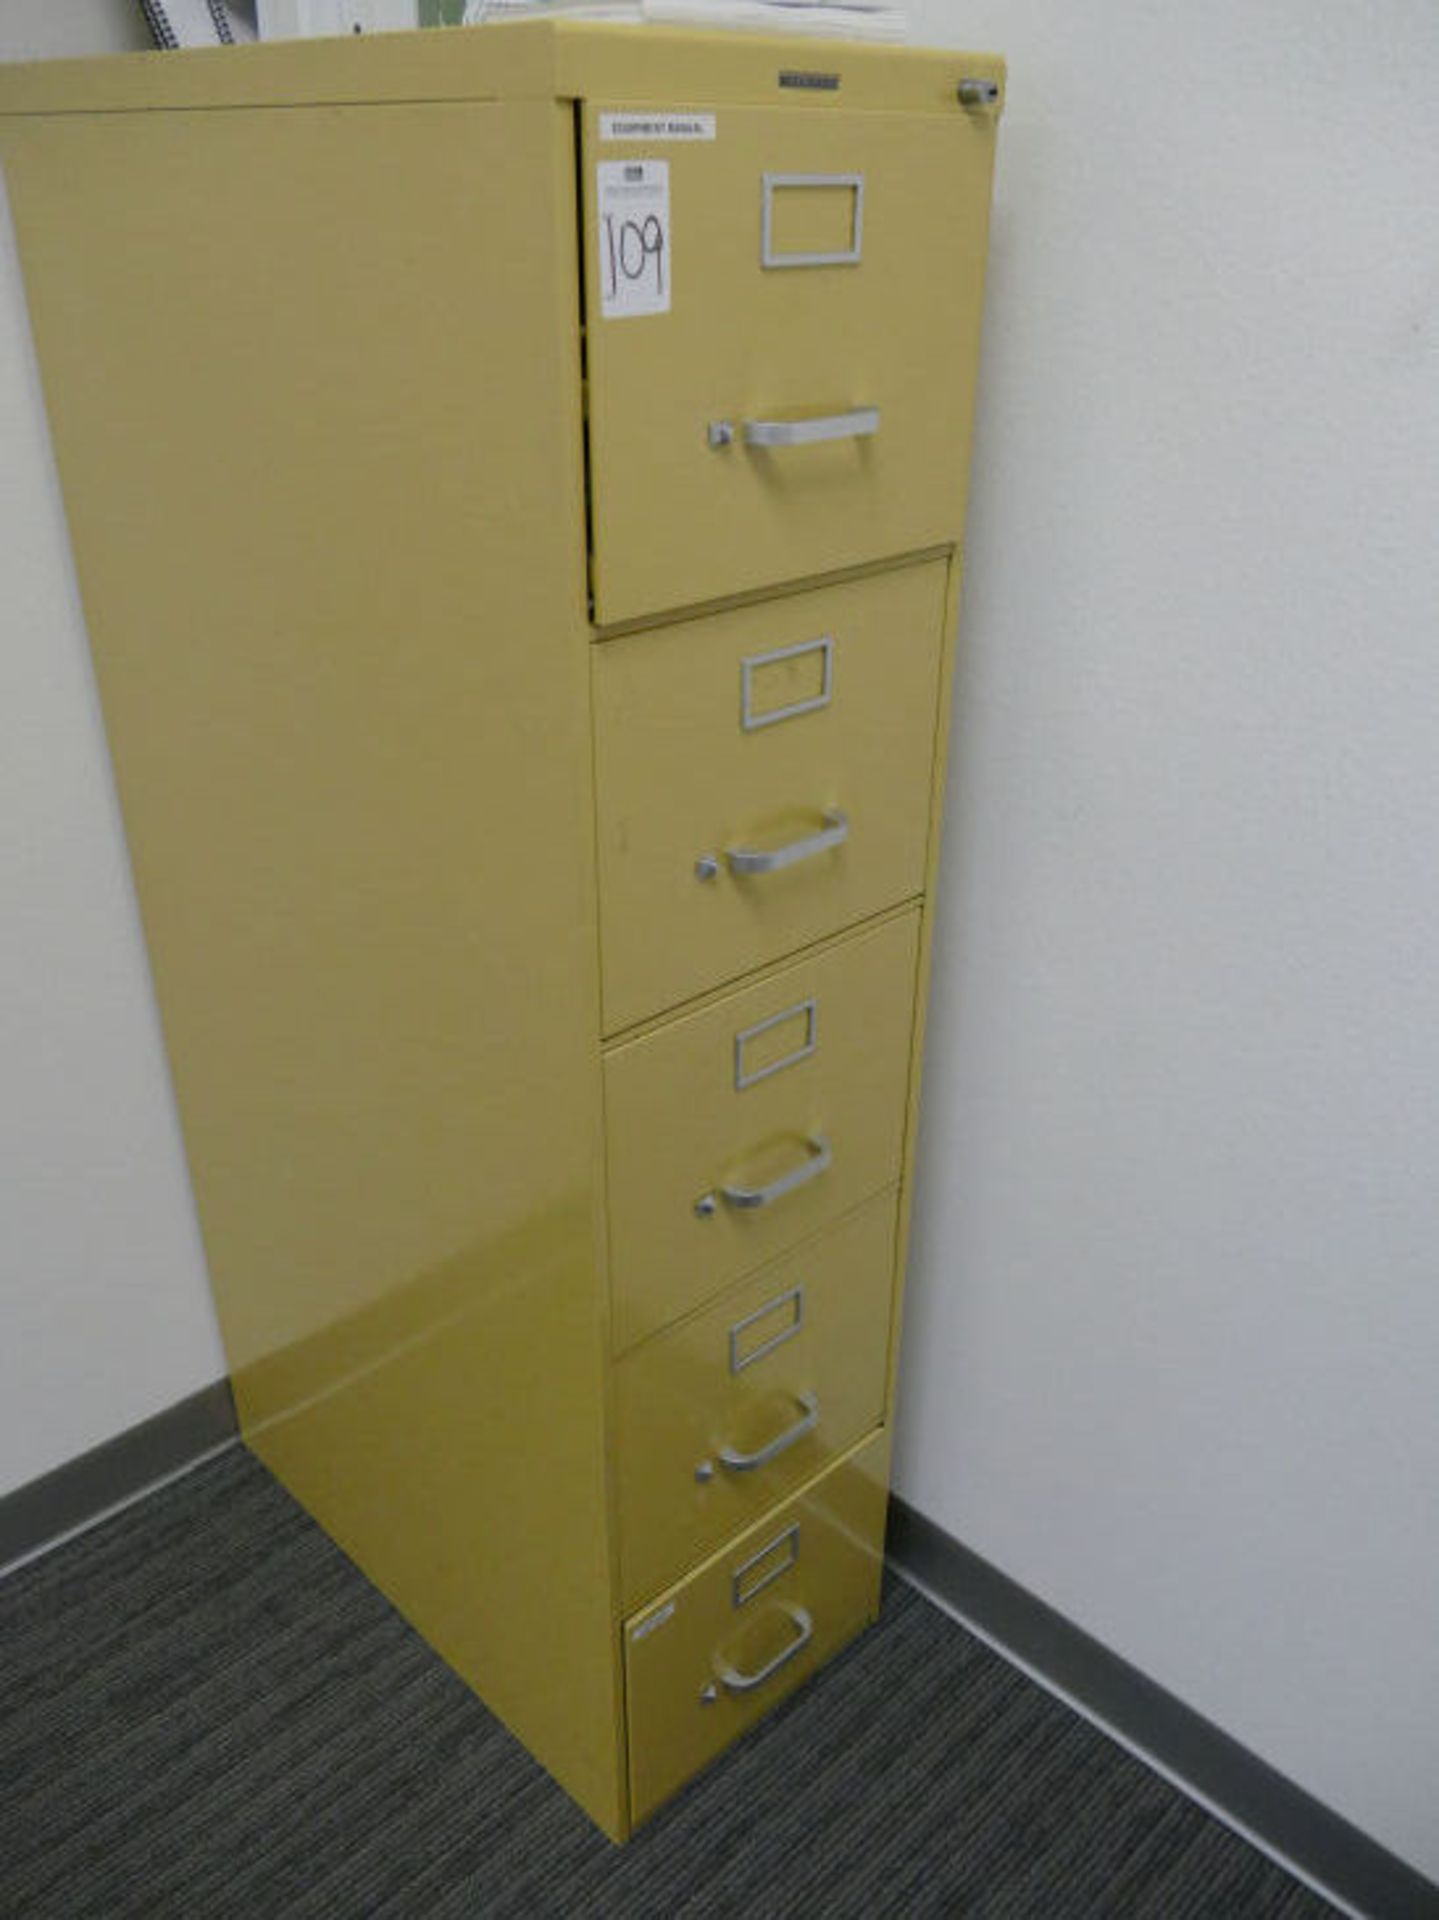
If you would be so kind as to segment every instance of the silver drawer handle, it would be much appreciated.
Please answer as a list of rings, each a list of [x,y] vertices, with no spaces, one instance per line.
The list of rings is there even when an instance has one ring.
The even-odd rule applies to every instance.
[[[734,875],[760,875],[772,873],[841,846],[849,837],[849,822],[846,814],[837,807],[823,813],[824,826],[820,831],[769,850],[742,847],[726,849],[723,857]]]
[[[815,1134],[805,1140],[806,1156],[801,1163],[766,1185],[754,1188],[735,1185],[720,1185],[719,1194],[729,1206],[743,1210],[757,1209],[766,1206],[808,1184],[826,1172],[832,1164],[832,1148],[827,1135]]]
[[[881,417],[877,408],[864,407],[828,416],[788,419],[745,419],[742,424],[743,439],[747,445],[759,447],[791,447],[836,440],[865,438],[877,435]]]
[[[759,1450],[747,1453],[728,1448],[720,1449],[717,1456],[721,1465],[731,1472],[747,1472],[767,1465],[817,1428],[820,1416],[818,1397],[809,1391],[796,1396],[802,1416],[784,1429]]]
[[[780,1603],[781,1608],[797,1630],[796,1636],[777,1655],[756,1671],[749,1673],[742,1672],[718,1655],[714,1656],[714,1671],[727,1690],[733,1693],[746,1693],[760,1687],[790,1662],[810,1643],[814,1635],[814,1620],[806,1608],[793,1603]]]

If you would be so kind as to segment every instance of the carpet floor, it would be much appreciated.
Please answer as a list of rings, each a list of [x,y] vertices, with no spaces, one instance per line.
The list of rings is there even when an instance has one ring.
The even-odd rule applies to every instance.
[[[0,1583],[0,1914],[61,1920],[338,1916],[470,1917],[819,1916],[1014,1916],[1018,1920],[1153,1916],[1153,1920],[1320,1920],[1334,1911],[902,1584],[890,1582],[880,1623],[644,1828],[626,1848],[612,1848],[251,1457],[237,1447]]]

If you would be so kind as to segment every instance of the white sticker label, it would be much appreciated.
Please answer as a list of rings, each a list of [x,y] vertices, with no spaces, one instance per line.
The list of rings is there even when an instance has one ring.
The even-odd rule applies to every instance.
[[[640,1622],[631,1629],[630,1636],[632,1642],[638,1642],[668,1622],[675,1615],[677,1602],[671,1601]]]
[[[643,114],[610,113],[599,115],[599,136],[601,141],[641,140],[646,141],[713,141],[716,137],[716,118],[714,114],[670,112]]]
[[[669,168],[666,161],[643,160],[597,163],[598,259],[602,314],[606,319],[668,313],[671,303]]]

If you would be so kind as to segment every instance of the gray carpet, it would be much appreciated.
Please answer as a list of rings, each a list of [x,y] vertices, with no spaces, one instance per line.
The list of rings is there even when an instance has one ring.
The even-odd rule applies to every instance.
[[[6,1916],[187,1916],[618,1916],[980,1916],[1318,1920],[1332,1911],[902,1585],[890,1584],[881,1623],[621,1850],[610,1847],[249,1456],[236,1449],[0,1584],[0,1911]]]

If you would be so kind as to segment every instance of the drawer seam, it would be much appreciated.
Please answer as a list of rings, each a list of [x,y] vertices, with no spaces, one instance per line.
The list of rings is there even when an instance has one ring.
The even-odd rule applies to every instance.
[[[601,1053],[605,1057],[623,1047],[650,1036],[683,1017],[708,1011],[728,998],[763,985],[799,963],[818,958],[843,944],[846,940],[880,928],[924,907],[925,896],[921,891],[790,952],[758,968],[737,974],[702,993],[629,1025],[601,1034]]]
[[[646,1347],[692,1322],[711,1310],[729,1294],[753,1282],[768,1268],[789,1261],[817,1242],[840,1230],[860,1212],[884,1196],[900,1191],[902,1178],[885,1182],[821,1225],[726,1283],[679,1315],[655,1327],[627,1345],[611,1348],[611,1365],[616,1366]]]

